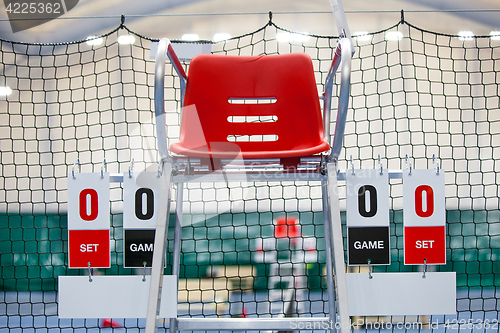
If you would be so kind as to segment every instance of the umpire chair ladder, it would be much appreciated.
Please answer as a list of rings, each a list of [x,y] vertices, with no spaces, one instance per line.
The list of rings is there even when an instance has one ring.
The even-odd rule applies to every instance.
[[[350,332],[350,320],[348,312],[345,264],[337,182],[337,162],[342,146],[350,89],[351,60],[353,53],[352,41],[340,0],[330,0],[340,36],[326,81],[323,96],[323,110],[321,110],[311,58],[303,53],[256,56],[199,55],[193,58],[186,74],[168,39],[160,39],[155,64],[155,110],[157,137],[162,171],[168,175],[165,186],[168,190],[173,182],[177,184],[172,274],[178,276],[180,263],[183,186],[187,182],[270,181],[321,181],[325,239],[328,306],[328,317],[260,318],[170,318],[170,332],[185,330],[236,330],[289,331],[292,323],[331,322],[340,324],[340,333]],[[169,190],[164,194],[160,209],[161,217],[156,228],[146,326],[146,333],[157,332],[162,279],[166,257],[166,241],[170,201]],[[166,55],[181,79],[181,103],[182,107],[180,141],[167,146],[164,107],[164,83]],[[333,144],[330,135],[330,117],[333,80],[339,66],[341,70],[340,95]],[[232,117],[249,117],[270,117],[275,121],[265,122],[235,122]],[[335,327],[329,326],[331,332],[336,331]],[[260,141],[252,141],[255,135]],[[252,102],[244,105],[243,100]]]

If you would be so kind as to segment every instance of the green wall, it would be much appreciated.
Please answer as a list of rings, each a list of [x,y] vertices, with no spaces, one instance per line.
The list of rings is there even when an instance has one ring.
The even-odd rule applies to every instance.
[[[0,287],[4,290],[40,290],[49,291],[57,289],[57,276],[86,274],[83,270],[67,270],[67,215],[34,215],[0,214]],[[226,214],[198,217],[184,216],[182,235],[181,277],[196,278],[205,276],[208,267],[212,265],[252,265],[253,239],[257,237],[273,237],[273,219],[286,213],[272,213]],[[439,271],[457,271],[457,287],[500,287],[500,214],[499,210],[487,211],[455,211],[447,211],[447,264],[435,267]],[[287,213],[300,218],[303,236],[317,236],[318,264],[308,265],[309,288],[320,288],[322,281],[320,274],[324,262],[323,216],[321,212],[315,213]],[[391,265],[375,267],[374,271],[389,271],[393,272],[419,270],[417,266],[403,266],[403,211],[392,211],[390,215],[391,219]],[[100,270],[102,274],[134,274],[134,270],[122,268],[123,242],[122,215],[111,215],[111,228],[112,268]],[[267,264],[257,264],[256,289],[266,288],[269,269]],[[169,264],[173,243],[173,228],[169,229]],[[342,216],[345,237],[345,212]],[[173,214],[169,219],[172,227],[174,219]],[[167,266],[166,273],[171,272],[171,267]],[[191,223],[191,219],[195,220],[203,222]]]

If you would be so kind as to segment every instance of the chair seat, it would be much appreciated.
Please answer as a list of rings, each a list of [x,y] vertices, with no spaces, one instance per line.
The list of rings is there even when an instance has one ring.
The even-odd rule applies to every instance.
[[[272,151],[240,151],[238,145],[233,145],[224,141],[223,143],[213,143],[209,145],[198,147],[192,147],[188,148],[184,147],[179,143],[174,143],[170,145],[170,150],[175,153],[180,155],[193,157],[208,158],[233,159],[237,158],[248,159],[263,159],[278,158],[301,157],[318,154],[326,151],[330,149],[328,143],[324,142],[316,146],[299,149]]]
[[[282,55],[249,56],[199,55],[193,58],[189,67],[181,124],[179,142],[170,145],[170,149],[173,153],[188,156],[204,158],[234,158],[238,157],[246,159],[281,158],[308,156],[327,151],[331,148],[325,140],[317,87],[311,58],[306,53],[293,53]]]

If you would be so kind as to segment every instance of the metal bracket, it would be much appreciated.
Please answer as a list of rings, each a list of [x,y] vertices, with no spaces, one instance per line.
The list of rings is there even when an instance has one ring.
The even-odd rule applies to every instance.
[[[440,171],[439,161],[437,159],[434,153],[432,158],[433,162],[433,166],[436,171],[436,175],[439,175]]]
[[[132,173],[134,165],[134,158],[132,158],[130,163],[129,165],[128,172],[129,178],[132,178]]]
[[[91,262],[88,262],[88,270],[89,282],[90,282],[94,281],[92,279]]]
[[[405,157],[405,168],[408,169],[409,169],[409,176],[413,175],[412,174],[412,165],[410,160],[409,162],[408,154],[406,154]]]
[[[380,170],[380,175],[383,175],[383,168],[381,160],[381,157],[379,153],[378,158],[378,163]]]
[[[75,166],[78,165],[78,170],[79,174],[81,171],[81,167],[79,158],[77,158],[74,163],[72,169],[72,175],[73,179],[76,179],[75,174]]]
[[[367,260],[368,268],[369,279],[373,279],[372,273],[371,260],[369,259]]]
[[[104,158],[101,164],[101,168],[100,173],[101,171],[101,179],[104,178],[104,172],[107,172],[107,168],[106,159]]]
[[[422,278],[426,278],[427,263],[427,259],[426,258],[422,261],[424,262],[423,267],[423,273]]]
[[[157,174],[157,178],[160,178],[162,175],[163,169],[163,165],[164,161],[162,159],[158,164]]]

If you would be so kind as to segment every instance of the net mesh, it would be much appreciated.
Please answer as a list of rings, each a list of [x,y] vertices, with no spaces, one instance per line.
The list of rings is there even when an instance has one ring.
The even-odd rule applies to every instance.
[[[0,40],[0,86],[9,86],[13,93],[0,99],[0,252],[1,256],[0,331],[22,332],[71,330],[95,331],[104,325],[99,319],[57,319],[57,276],[62,275],[84,275],[84,270],[68,270],[66,177],[76,159],[80,160],[82,172],[99,172],[104,158],[109,172],[126,172],[133,158],[135,170],[156,170],[158,160],[153,117],[154,60],[149,59],[152,39],[135,34],[123,26],[103,36],[101,45],[84,41],[56,44],[26,44]],[[457,272],[457,315],[451,316],[388,318],[371,318],[372,322],[384,320],[417,322],[417,330],[425,329],[422,323],[439,321],[439,330],[471,329],[470,320],[498,330],[500,271],[500,225],[498,173],[500,169],[500,116],[498,67],[500,63],[500,40],[494,36],[462,38],[422,30],[407,23],[400,23],[386,30],[354,38],[355,53],[352,66],[352,90],[343,148],[339,159],[340,169],[350,168],[351,155],[356,168],[376,168],[379,154],[385,169],[406,168],[406,156],[414,168],[433,168],[432,155],[446,174],[447,264],[434,267],[439,271]],[[179,316],[246,316],[251,317],[280,316],[288,309],[285,300],[294,299],[293,312],[301,316],[327,316],[324,244],[320,184],[316,182],[259,182],[255,183],[205,183],[185,185],[180,277]],[[212,53],[246,55],[306,52],[312,57],[319,92],[322,92],[337,41],[336,37],[295,34],[271,23],[247,35],[212,44]],[[418,271],[420,266],[403,266],[402,181],[393,178],[390,182],[391,222],[391,266],[375,267],[375,271]],[[135,270],[123,268],[122,188],[120,183],[111,183],[111,234],[112,266],[94,274],[136,274]],[[174,142],[179,136],[180,83],[171,65],[167,64],[165,99],[168,139]],[[297,222],[299,238],[292,240],[273,237],[283,217]],[[144,319],[113,319],[128,330],[144,328]],[[134,44],[119,44],[117,38],[125,33],[135,36]],[[168,260],[170,265],[173,240],[170,232]],[[333,105],[337,104],[338,91],[334,90]],[[345,195],[341,195],[341,207],[345,209]]]

